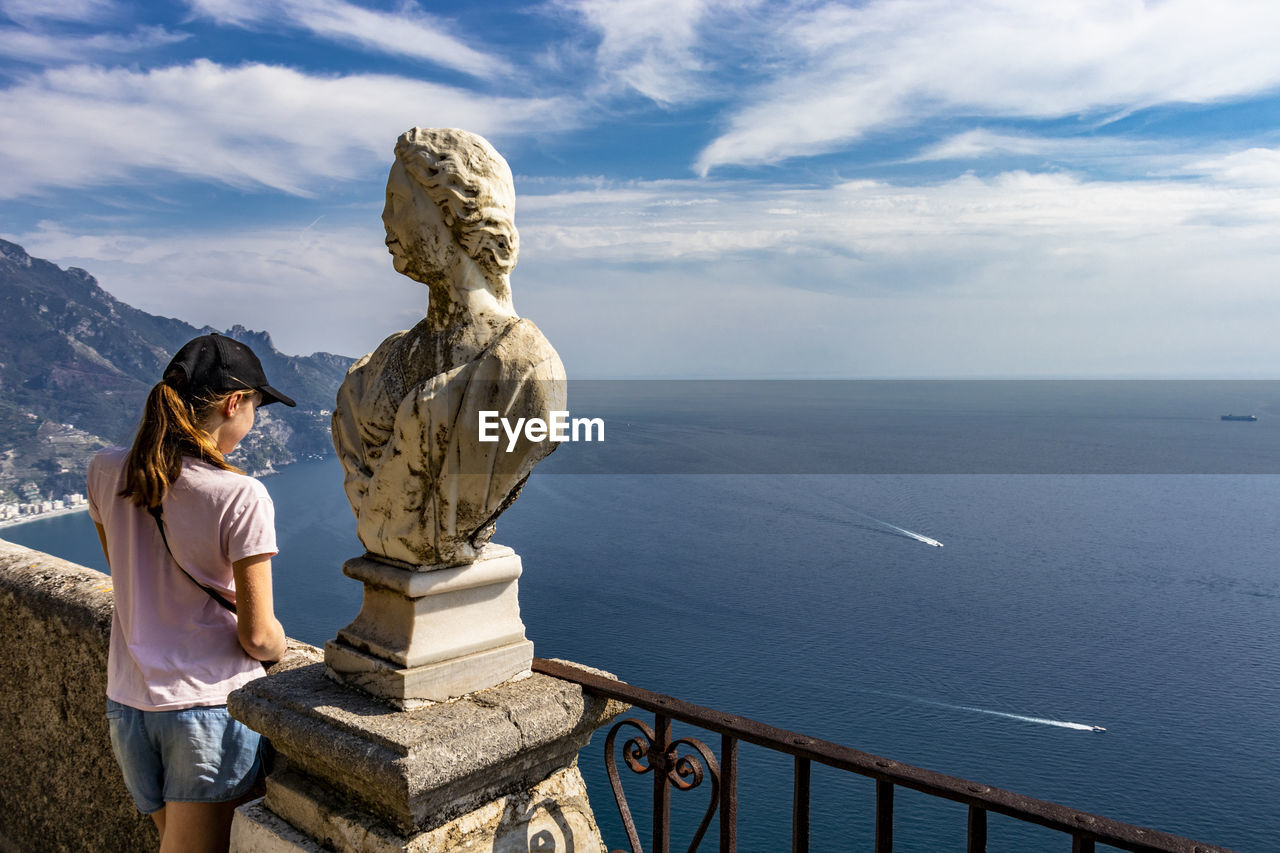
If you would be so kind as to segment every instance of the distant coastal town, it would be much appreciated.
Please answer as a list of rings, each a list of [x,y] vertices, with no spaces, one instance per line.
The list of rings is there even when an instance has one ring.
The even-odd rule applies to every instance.
[[[2,528],[59,515],[87,510],[88,503],[84,495],[79,493],[66,494],[62,499],[45,500],[16,503],[0,503],[0,528]]]

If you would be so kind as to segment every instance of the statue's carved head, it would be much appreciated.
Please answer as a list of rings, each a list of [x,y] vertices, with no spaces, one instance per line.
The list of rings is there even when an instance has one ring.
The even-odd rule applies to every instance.
[[[397,260],[397,269],[428,284],[450,267],[448,253],[459,248],[476,263],[496,289],[506,291],[506,280],[517,261],[519,238],[514,222],[515,198],[512,175],[508,164],[484,138],[463,130],[414,128],[398,138],[383,217],[388,231],[388,244]],[[436,210],[413,210],[414,195],[424,191]],[[451,239],[435,233],[443,225]],[[399,186],[411,182],[413,186]]]

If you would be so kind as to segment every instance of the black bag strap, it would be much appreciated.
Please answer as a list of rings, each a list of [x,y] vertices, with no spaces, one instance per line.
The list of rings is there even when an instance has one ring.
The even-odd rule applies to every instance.
[[[237,607],[212,588],[202,584],[183,568],[174,555],[168,542],[164,524],[162,518],[162,510],[160,506],[147,508],[156,522],[167,551],[172,561],[186,577],[207,594],[218,604],[235,615]]]

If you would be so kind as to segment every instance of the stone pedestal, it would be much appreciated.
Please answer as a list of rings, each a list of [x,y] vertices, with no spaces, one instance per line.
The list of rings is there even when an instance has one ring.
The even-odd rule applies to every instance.
[[[230,848],[235,852],[334,851],[441,853],[445,851],[604,851],[575,760],[594,730],[622,712],[626,706],[585,695],[578,685],[535,673],[455,700],[408,711],[393,711],[384,703],[332,682],[318,663],[264,677],[233,693],[228,703],[232,715],[271,740],[288,765],[268,777],[266,797],[238,810]]]
[[[459,566],[418,567],[363,558],[348,560],[343,573],[365,584],[363,607],[355,620],[325,645],[325,659],[330,677],[403,708],[414,708],[429,702],[443,701],[502,683],[529,670],[534,646],[526,638],[519,611],[517,582],[522,570],[519,556],[508,547],[490,543],[474,563]]]

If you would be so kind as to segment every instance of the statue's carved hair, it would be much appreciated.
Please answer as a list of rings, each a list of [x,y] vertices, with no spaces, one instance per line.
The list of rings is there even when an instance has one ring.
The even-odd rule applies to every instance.
[[[514,191],[512,174],[507,163],[489,143],[480,136],[458,129],[413,128],[398,139],[395,151],[397,158],[416,181],[422,185],[440,210],[457,243],[489,274],[499,276],[509,274],[516,264],[519,245],[518,233],[514,223]]]

